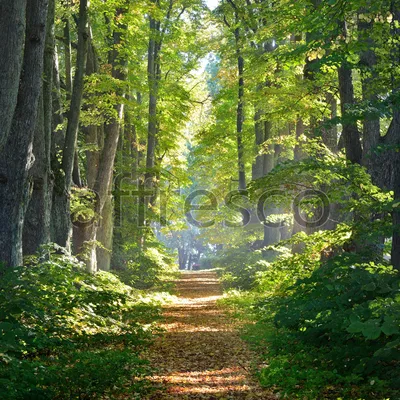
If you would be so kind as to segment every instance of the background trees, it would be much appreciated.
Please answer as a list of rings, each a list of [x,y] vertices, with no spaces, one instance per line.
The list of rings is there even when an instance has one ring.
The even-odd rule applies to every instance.
[[[17,35],[3,52],[5,60],[4,77],[8,77],[4,91],[9,99],[2,112],[2,184],[3,192],[2,257],[8,265],[22,264],[22,253],[33,254],[42,244],[52,241],[73,251],[86,262],[88,270],[111,269],[113,248],[118,269],[125,244],[142,252],[151,241],[155,221],[171,226],[183,217],[183,209],[175,211],[169,202],[183,202],[173,186],[191,188],[207,185],[221,196],[236,187],[255,193],[276,175],[272,172],[317,155],[324,162],[327,153],[339,162],[365,166],[375,185],[385,192],[395,189],[397,180],[396,151],[398,133],[397,8],[397,2],[295,2],[222,2],[211,14],[200,2],[160,1],[136,3],[120,0],[105,3],[97,0],[91,3],[43,1],[35,6],[20,2],[7,9],[8,21],[23,21],[17,27],[24,30],[25,45]],[[300,231],[315,233],[315,220],[322,207],[307,210],[310,220],[301,226],[294,220],[285,197],[267,202],[264,227],[250,222],[248,244],[257,239],[262,230],[263,245],[271,245]],[[332,229],[338,222],[351,220],[355,223],[352,236],[355,246],[362,240],[357,237],[377,218],[376,211],[362,218],[354,208],[351,213],[337,211],[321,228]],[[305,186],[330,192],[322,178],[318,184],[299,183],[294,175],[287,195],[291,196]],[[390,235],[385,231],[374,245],[381,248]],[[396,221],[397,209],[382,210],[382,217],[391,214]],[[397,269],[397,245],[392,245],[392,258]],[[18,88],[12,81],[13,74],[19,74],[21,83]],[[30,98],[20,95],[26,83]],[[322,143],[324,150],[315,151],[315,141]],[[396,222],[392,224],[392,236],[397,240]],[[210,59],[205,72],[198,66],[206,64],[206,56]],[[236,159],[236,173],[232,174],[232,163]],[[25,65],[33,60],[40,60],[34,65]],[[169,223],[165,217],[175,214]],[[113,205],[113,189],[117,198]]]
[[[399,48],[400,2],[396,0],[322,0],[222,0],[212,12],[201,0],[79,0],[16,0],[11,3],[0,0],[0,22],[7,39],[0,42],[0,261],[6,265],[7,283],[1,295],[24,273],[23,265],[35,265],[39,272],[49,258],[67,271],[63,276],[80,274],[82,264],[102,288],[100,270],[115,272],[125,282],[142,290],[158,283],[161,272],[169,271],[174,261],[182,268],[220,266],[222,278],[228,286],[255,291],[257,318],[264,319],[269,312],[267,331],[276,333],[272,343],[280,350],[279,329],[283,329],[287,343],[303,344],[284,347],[303,371],[304,363],[291,354],[315,354],[314,342],[324,347],[324,358],[306,359],[323,378],[343,386],[368,382],[376,366],[380,394],[398,388],[391,366],[399,367],[398,271],[400,267]],[[261,375],[268,385],[274,379],[271,370],[265,369]],[[188,206],[187,199],[198,190],[198,194]],[[326,372],[334,366],[339,377]],[[55,243],[58,255],[53,254],[50,243]],[[22,310],[17,324],[24,324]],[[288,373],[281,373],[283,387]],[[70,251],[79,259],[67,258]]]

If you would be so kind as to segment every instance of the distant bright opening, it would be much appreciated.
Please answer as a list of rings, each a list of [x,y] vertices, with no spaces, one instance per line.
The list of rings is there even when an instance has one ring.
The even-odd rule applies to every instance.
[[[215,9],[218,5],[219,4],[219,0],[207,0],[205,1],[209,9],[211,10]]]

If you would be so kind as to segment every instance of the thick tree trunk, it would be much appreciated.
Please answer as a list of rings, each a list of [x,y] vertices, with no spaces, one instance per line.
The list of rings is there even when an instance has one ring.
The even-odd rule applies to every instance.
[[[280,238],[280,232],[278,228],[264,225],[263,246],[267,246],[279,242]],[[272,171],[275,165],[275,145],[270,145],[268,154],[263,155],[264,160],[263,167],[263,175],[265,176]],[[264,139],[267,140],[272,137],[272,125],[270,121],[265,121],[264,126]],[[265,212],[266,216],[276,213],[277,209],[273,204],[270,204],[266,207]]]
[[[86,266],[89,271],[94,272],[97,268],[97,256],[95,246],[93,242],[96,238],[96,227],[94,221],[74,221],[73,226],[73,252],[86,262]],[[85,143],[96,149],[91,149],[86,152],[86,183],[89,189],[93,189],[95,185],[99,168],[101,151],[104,143],[104,125],[99,126],[92,125],[83,128],[85,135]],[[91,35],[88,47],[86,70],[86,75],[89,76],[94,73],[98,72],[99,67],[97,62],[96,53]]]
[[[148,114],[147,145],[146,162],[146,172],[144,178],[144,189],[149,193],[153,193],[149,196],[144,196],[140,198],[139,215],[139,226],[143,227],[149,224],[149,219],[147,214],[149,209],[149,205],[155,197],[156,185],[156,170],[155,155],[157,144],[157,138],[158,123],[157,118],[158,98],[159,82],[161,75],[161,69],[159,55],[161,48],[161,22],[156,20],[151,16],[149,16],[149,22],[150,34],[148,46],[148,63],[147,67],[149,103]],[[141,231],[142,236],[139,240],[141,249],[145,244],[145,235]]]
[[[56,51],[55,55],[53,71],[53,82],[54,86],[53,95],[52,131],[51,156],[51,164],[54,177],[54,182],[51,212],[51,241],[65,247],[69,244],[70,230],[70,216],[65,211],[68,206],[68,200],[65,193],[64,180],[61,163],[58,158],[58,154],[63,148],[65,140],[65,129],[58,130],[58,127],[62,125],[64,121],[60,84],[58,56]]]
[[[44,116],[43,95],[42,95],[39,102],[39,107],[34,137],[33,150],[35,161],[29,173],[29,178],[31,182],[32,188],[23,226],[23,255],[29,255],[35,254],[41,244],[49,242],[50,216],[51,205],[48,201],[48,184],[49,170],[46,161],[45,138]]]
[[[400,271],[400,207],[394,207],[392,213],[393,233],[392,238],[391,261],[394,268]],[[395,151],[391,158],[392,159],[393,179],[394,204],[400,204],[400,153],[397,151]],[[395,130],[395,135],[397,139],[396,145],[397,149],[400,147],[400,110],[395,110],[392,123],[392,129]]]
[[[365,45],[365,49],[360,53],[360,62],[362,81],[362,90],[363,100],[372,102],[377,100],[376,90],[374,90],[374,82],[376,78],[376,72],[373,71],[376,64],[375,44],[371,36],[373,23],[359,19],[358,24],[358,28],[360,36],[359,41]],[[378,184],[376,167],[373,162],[373,152],[379,144],[380,136],[380,119],[367,114],[363,120],[363,154],[362,163],[370,173],[375,184]],[[362,13],[363,9],[359,12]]]
[[[359,130],[358,132],[357,122],[351,120],[347,112],[347,108],[355,104],[354,95],[354,91],[351,68],[344,60],[338,70],[339,88],[341,108],[342,124],[343,128],[342,135],[347,159],[353,163],[361,164],[362,158],[362,151]],[[343,31],[344,37],[347,37],[347,30],[346,23],[343,21]]]
[[[26,24],[25,45],[23,67],[24,72],[19,82],[19,88],[18,99],[13,118],[9,137],[0,156],[0,197],[1,201],[0,214],[0,260],[11,266],[22,265],[22,234],[29,193],[28,173],[34,161],[32,151],[38,104],[42,86],[43,64],[46,33],[46,25],[48,4],[48,0],[30,0],[27,5],[26,18]]]
[[[388,142],[392,142],[395,146],[395,151],[392,150],[393,155],[386,158],[393,159],[392,170],[392,176],[394,196],[394,204],[400,203],[400,134],[400,108],[398,104],[393,111],[393,119],[387,135]],[[391,261],[394,268],[400,272],[400,207],[393,207],[392,214],[393,233],[392,238]],[[399,24],[400,22],[400,10],[394,2],[392,4],[395,23],[391,32],[394,37],[398,37],[400,32]],[[398,67],[400,61],[399,44],[395,42],[396,47],[392,50],[395,55],[395,61]],[[392,87],[392,92],[398,95],[399,87]]]
[[[24,254],[34,254],[42,244],[50,242],[50,227],[53,185],[51,170],[51,150],[52,128],[53,106],[52,101],[53,93],[53,71],[55,51],[54,29],[55,7],[55,0],[50,0],[47,19],[47,26],[46,41],[44,57],[44,75],[42,96],[40,101],[33,148],[35,162],[30,173],[33,189],[25,220],[23,234],[23,250]]]
[[[0,0],[0,24],[3,36],[0,42],[0,79],[1,83],[0,96],[0,153],[5,144],[10,132],[12,121],[17,103],[21,71],[23,59],[23,51],[25,39],[26,15],[26,10],[27,0]]]

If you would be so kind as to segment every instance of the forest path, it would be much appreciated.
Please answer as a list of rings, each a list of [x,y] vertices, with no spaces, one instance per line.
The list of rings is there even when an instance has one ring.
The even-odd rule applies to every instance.
[[[175,302],[164,309],[164,320],[160,325],[165,331],[156,341],[147,355],[153,367],[157,368],[157,375],[152,377],[152,382],[161,389],[145,398],[149,400],[184,399],[217,399],[221,400],[234,399],[261,399],[266,400],[276,398],[262,389],[250,375],[250,360],[254,357],[241,339],[233,323],[216,302],[222,297],[222,289],[215,272],[206,271],[200,272],[183,272],[180,279],[176,284],[178,296]]]

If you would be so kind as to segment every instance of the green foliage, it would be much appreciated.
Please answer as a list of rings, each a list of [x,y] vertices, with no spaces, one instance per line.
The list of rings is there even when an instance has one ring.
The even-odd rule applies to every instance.
[[[56,254],[53,246],[46,246],[40,256],[31,259],[28,266],[3,270],[0,286],[0,389],[0,397],[6,399],[86,399],[103,398],[104,394],[112,397],[118,393],[132,391],[131,398],[135,398],[147,388],[145,377],[151,372],[147,362],[140,357],[141,352],[151,342],[152,332],[147,326],[157,317],[160,308],[149,302],[145,302],[140,294],[111,274],[103,272],[93,275],[88,274],[75,259],[65,254]]]
[[[331,154],[316,142],[308,142],[308,154],[312,156],[299,162],[282,163],[266,176],[252,183],[251,193],[255,196],[267,188],[283,188],[282,205],[294,198],[302,184],[313,189],[324,187],[331,202],[339,206],[338,219],[342,221],[333,229],[298,233],[291,238],[268,248],[275,253],[275,259],[265,259],[262,252],[227,251],[221,259],[222,275],[233,287],[252,289],[250,294],[237,292],[226,302],[230,305],[243,310],[235,314],[241,317],[251,314],[256,323],[248,326],[245,336],[264,361],[258,373],[260,382],[290,398],[325,399],[397,399],[400,392],[398,373],[400,358],[400,276],[384,260],[383,255],[390,243],[380,245],[381,238],[390,236],[390,220],[386,215],[397,206],[390,193],[385,193],[372,184],[370,177],[361,166],[348,165],[342,157]],[[304,213],[313,213],[319,205],[309,202],[304,205]],[[300,252],[289,251],[299,245]],[[255,269],[261,262],[264,268]]]
[[[139,250],[138,246],[134,243],[129,243],[124,246],[120,254],[118,254],[118,264],[119,268],[116,272],[122,281],[138,289],[149,289],[156,286],[159,287],[163,285],[165,280],[176,273],[177,269],[174,258],[168,253],[163,245],[157,241],[153,241],[149,240],[145,249]]]
[[[304,271],[302,277],[289,284],[291,271],[296,271],[296,257],[286,258],[286,269],[282,271],[282,260],[275,261],[263,275],[261,287],[266,284],[267,276],[283,278],[284,282],[279,280],[269,282],[267,291],[260,290],[249,293],[236,292],[230,293],[225,301],[235,311],[235,315],[248,320],[250,314],[256,323],[247,326],[244,336],[264,361],[258,373],[261,384],[273,388],[289,398],[330,399],[344,398],[349,399],[397,399],[400,392],[398,373],[400,358],[400,299],[399,295],[400,277],[389,265],[362,262],[362,257],[355,254],[343,253],[323,263],[318,262],[313,271]]]
[[[276,254],[273,250],[268,250],[268,255],[263,254],[261,250],[257,251],[251,251],[250,246],[248,245],[229,249],[220,253],[213,263],[216,268],[220,268],[221,280],[225,288],[233,288],[247,290],[253,288],[256,284],[257,277],[264,271],[270,268],[271,262]]]
[[[398,295],[400,279],[391,267],[372,263],[361,263],[356,255],[345,254],[336,257],[319,267],[310,277],[298,280],[291,288],[291,295],[284,297],[277,297],[259,302],[257,308],[259,315],[267,316],[261,324],[269,324],[269,329],[267,358],[271,360],[271,364],[260,372],[260,379],[266,386],[280,384],[287,393],[303,393],[318,398],[329,390],[337,395],[345,395],[349,398],[357,392],[365,398],[386,398],[387,394],[400,389],[397,371],[400,360],[399,324],[400,320],[400,299]]]
[[[70,205],[71,215],[74,221],[87,222],[93,220],[98,217],[94,210],[96,198],[95,193],[87,188],[80,188],[74,187],[71,193],[71,200]]]
[[[236,293],[227,302],[245,310],[236,315],[252,314],[256,323],[248,327],[245,337],[257,350],[267,365],[258,372],[261,383],[293,398],[326,399],[347,398],[379,399],[396,398],[400,392],[398,373],[400,358],[400,276],[391,267],[381,263],[365,262],[365,254],[342,252],[327,260],[321,259],[321,249],[347,242],[349,226],[341,225],[334,231],[319,232],[310,236],[300,235],[305,242],[304,252],[300,254],[283,254],[256,276],[251,295]],[[233,283],[255,278],[250,269],[245,267],[232,279],[230,275],[236,269],[228,268],[226,272]]]

